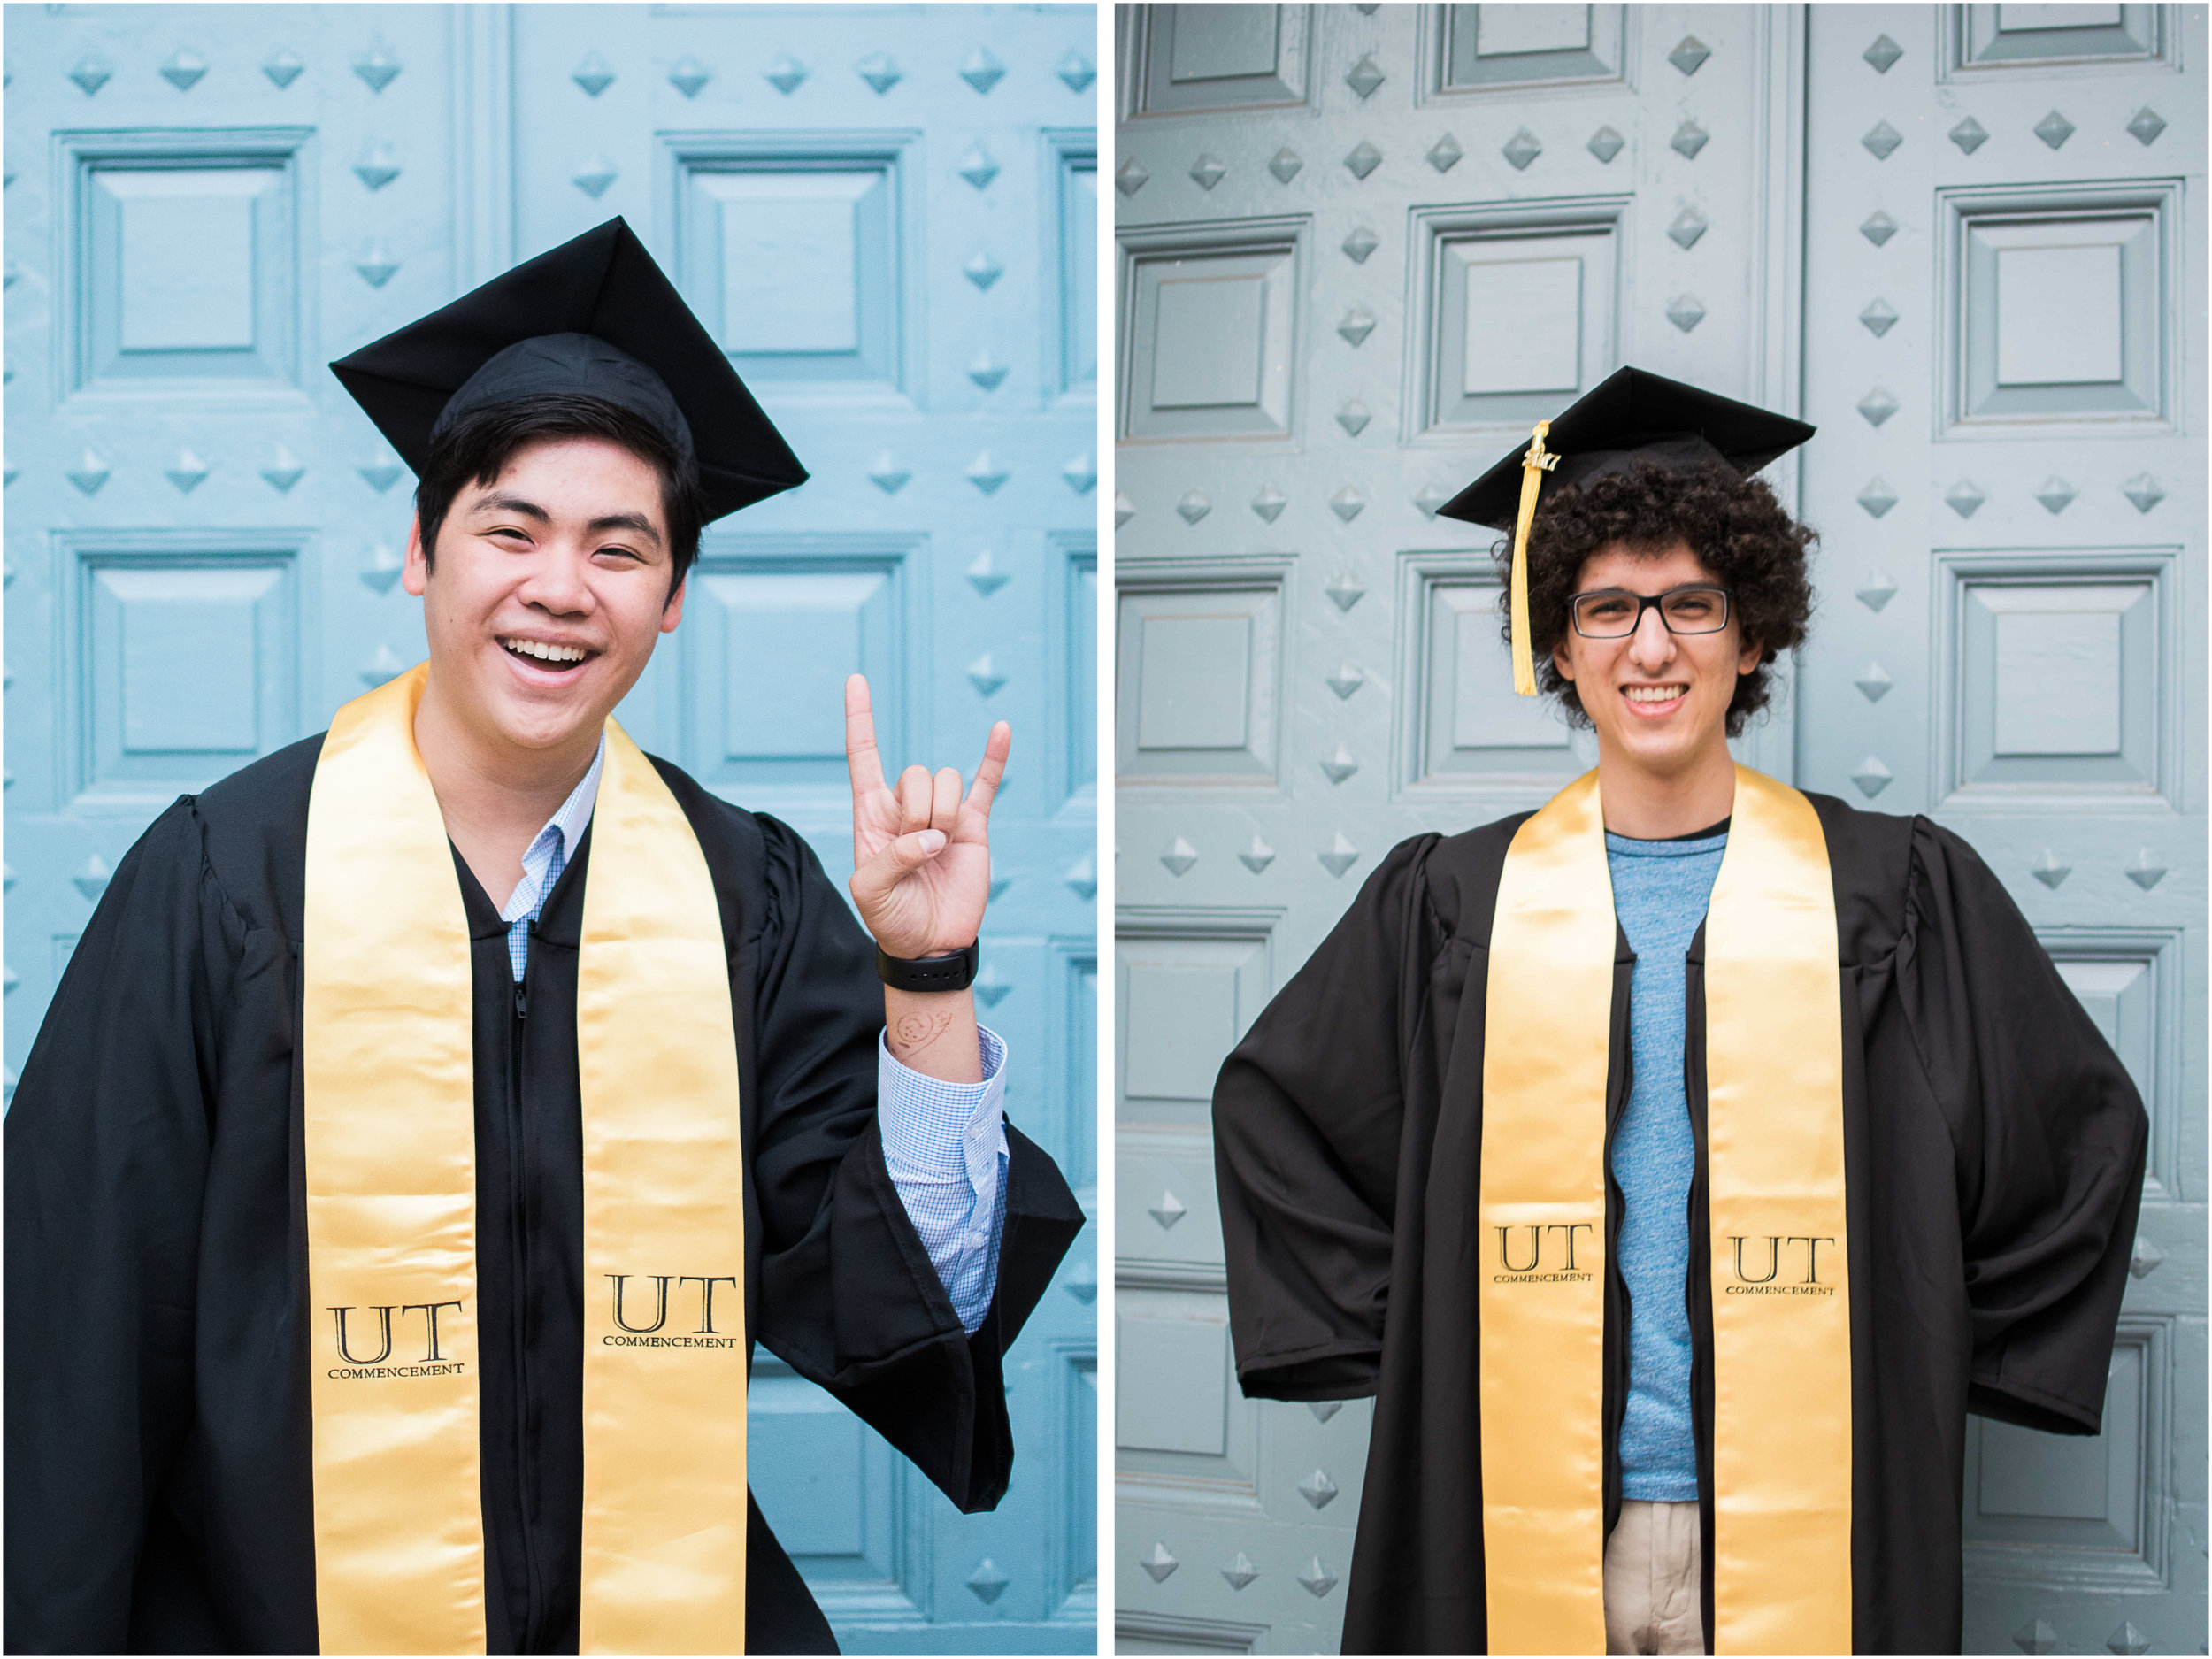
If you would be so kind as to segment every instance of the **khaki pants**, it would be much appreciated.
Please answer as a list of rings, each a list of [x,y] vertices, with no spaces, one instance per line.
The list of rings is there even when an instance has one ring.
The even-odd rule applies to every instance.
[[[1701,1655],[1706,1650],[1701,1617],[1701,1516],[1698,1503],[1623,1500],[1619,1519],[1606,1545],[1603,1562],[1604,1609],[1608,1655]]]

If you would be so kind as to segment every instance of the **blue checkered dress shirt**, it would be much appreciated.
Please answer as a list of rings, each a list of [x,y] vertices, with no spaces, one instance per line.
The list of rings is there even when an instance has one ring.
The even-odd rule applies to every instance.
[[[1002,1108],[1005,1046],[996,1033],[979,1027],[984,1081],[970,1085],[948,1082],[916,1072],[898,1062],[879,1038],[879,1121],[890,1178],[965,1330],[975,1331],[990,1303],[995,1287],[1007,1157]],[[509,957],[515,981],[525,979],[532,928],[592,814],[603,767],[604,739],[586,775],[524,852],[522,878],[499,914],[509,925]]]

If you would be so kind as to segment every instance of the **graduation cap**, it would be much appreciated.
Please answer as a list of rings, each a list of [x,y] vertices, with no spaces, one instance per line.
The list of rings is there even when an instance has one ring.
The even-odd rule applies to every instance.
[[[808,474],[712,339],[622,218],[618,217],[503,273],[434,312],[329,365],[411,469],[420,476],[435,438],[465,414],[547,391],[592,396],[631,411],[661,431],[679,455],[695,459],[709,522],[803,482]]]
[[[1509,453],[1439,511],[1440,516],[1514,532],[1511,588],[1512,651],[1517,693],[1536,695],[1527,606],[1526,545],[1541,480],[1548,471],[1558,486],[1578,485],[1648,463],[1671,472],[1687,472],[1707,464],[1722,462],[1747,478],[1811,437],[1815,426],[1632,367],[1623,367],[1551,421],[1537,421],[1530,446]]]

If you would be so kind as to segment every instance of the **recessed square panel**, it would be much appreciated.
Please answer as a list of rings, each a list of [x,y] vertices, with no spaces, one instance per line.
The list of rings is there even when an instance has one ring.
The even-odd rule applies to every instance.
[[[1267,926],[1201,912],[1179,913],[1175,930],[1153,931],[1144,918],[1124,914],[1117,927],[1119,1114],[1125,1119],[1204,1125],[1209,1122],[1212,1090],[1222,1063],[1271,994]]]
[[[1131,111],[1135,114],[1188,113],[1297,104],[1307,96],[1307,50],[1310,8],[1305,5],[1158,4],[1134,8],[1134,64],[1139,76]]]
[[[1122,1448],[1220,1457],[1228,1450],[1227,1418],[1229,1364],[1226,1320],[1220,1317],[1162,1318],[1124,1314],[1117,1319],[1118,1397],[1117,1445]]]
[[[1511,784],[1570,776],[1584,768],[1571,733],[1552,700],[1519,697],[1513,690],[1509,649],[1501,636],[1500,584],[1492,577],[1474,574],[1464,566],[1417,570],[1409,575],[1404,622],[1414,645],[1402,657],[1401,696],[1408,729],[1403,787],[1465,788],[1493,781]]]
[[[1945,419],[1950,436],[1989,433],[2113,434],[2130,426],[2167,425],[2173,419],[2177,343],[2170,303],[2171,186],[2015,191],[1940,191],[1948,240],[1937,360],[1943,369]]]
[[[2177,1103],[2175,1087],[2180,1071],[2181,1016],[2177,1010],[2174,935],[2167,931],[2123,929],[2061,929],[2039,936],[2058,972],[2124,1064],[2148,1112],[2151,1123],[2145,1186],[2146,1201],[2155,1204],[2174,1197],[2177,1118],[2186,1110]]]
[[[1618,4],[1455,4],[1436,7],[1438,40],[1436,80],[1430,90],[1480,92],[1516,88],[1621,80],[1624,8]]]
[[[2150,4],[1980,4],[1943,6],[1947,63],[1949,73],[2001,73],[2008,69],[2036,71],[2070,65],[2098,65],[2171,58],[2172,42],[2166,6]]]
[[[1474,50],[1478,58],[1587,50],[1591,46],[1591,6],[1581,4],[1529,4],[1508,5],[1471,6],[1463,9],[1475,13]]]
[[[1475,398],[1541,391],[1573,392],[1581,385],[1581,359],[1583,259],[1571,258],[1470,260],[1463,274],[1465,320],[1460,387],[1463,397]]]
[[[1956,797],[2154,795],[2165,787],[2171,691],[2162,677],[2167,643],[2165,564],[2093,560],[2033,562],[1938,557],[1949,609],[1942,675],[1952,742],[1946,790]]]
[[[1097,380],[1097,160],[1095,150],[1061,150],[1057,172],[1060,293],[1058,310],[1059,391],[1094,393]]]
[[[1118,767],[1123,784],[1179,780],[1267,781],[1274,772],[1281,598],[1278,582],[1248,586],[1124,590],[1119,602]]]
[[[278,169],[251,168],[214,170],[104,170],[95,173],[95,184],[113,203],[120,286],[119,348],[124,353],[203,350],[250,350],[255,343],[253,240],[256,200],[281,181]]]
[[[1291,431],[1295,350],[1297,234],[1268,225],[1246,236],[1213,229],[1194,239],[1157,232],[1125,237],[1123,435],[1135,440],[1192,437],[1279,437]]]

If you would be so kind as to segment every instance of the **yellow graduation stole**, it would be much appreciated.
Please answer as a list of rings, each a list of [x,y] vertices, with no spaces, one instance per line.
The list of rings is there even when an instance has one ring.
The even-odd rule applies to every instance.
[[[1739,766],[1730,834],[1706,924],[1707,1151],[1715,1395],[1715,1653],[1827,1654],[1851,1652],[1851,1392],[1837,931],[1824,834],[1810,803],[1796,790]],[[1603,1381],[1607,1090],[1616,926],[1596,772],[1572,783],[1517,831],[1506,858],[1489,949],[1480,1175],[1479,1390],[1489,1651],[1494,1654],[1603,1654]]]
[[[322,748],[311,795],[306,862],[303,1052],[317,1607],[323,1653],[483,1654],[487,1643],[480,1479],[471,953],[465,911],[437,801],[412,740],[426,664],[341,709]],[[585,1229],[584,1477],[580,1643],[583,1653],[741,1653],[745,1628],[746,1536],[743,1182],[735,1041],[719,912],[705,859],[677,802],[635,745],[609,719],[577,985]]]

